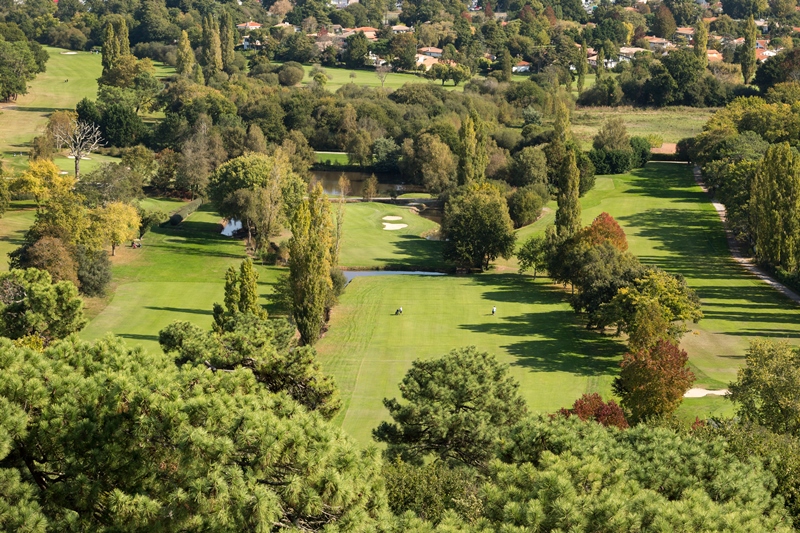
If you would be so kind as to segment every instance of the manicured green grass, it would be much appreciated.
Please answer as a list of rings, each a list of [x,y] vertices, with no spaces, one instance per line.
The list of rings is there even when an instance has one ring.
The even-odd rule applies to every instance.
[[[404,193],[396,198],[403,199],[429,199],[435,197],[428,193],[420,193]]]
[[[437,224],[414,213],[407,207],[370,202],[346,204],[340,264],[344,267],[385,269],[434,268],[444,268],[441,252],[441,242],[431,241],[421,237],[424,232],[436,229]],[[384,230],[383,222],[394,224],[407,224],[408,227],[397,230]],[[383,221],[384,216],[401,216],[402,220]]]
[[[317,163],[325,163],[329,161],[333,164],[348,165],[349,163],[349,158],[347,153],[341,152],[316,152]]]
[[[333,93],[343,86],[352,83],[361,86],[380,88],[381,83],[374,69],[354,69],[325,67],[325,73],[328,78],[325,88]],[[418,84],[425,84],[429,83],[442,86],[441,82],[429,80],[415,74],[391,72],[386,78],[384,85],[384,89],[398,89],[407,83]],[[311,83],[312,79],[310,73],[313,66],[305,65],[306,76],[300,83],[304,85]],[[447,90],[463,90],[463,84],[454,87],[451,81],[442,87]],[[352,73],[356,77],[351,77]]]
[[[627,175],[598,178],[597,187],[582,199],[584,225],[605,210],[615,217],[627,234],[631,252],[646,263],[656,265],[670,272],[683,275],[701,298],[705,318],[698,323],[689,325],[691,330],[684,338],[682,346],[690,354],[690,363],[698,379],[697,385],[709,388],[722,388],[735,378],[751,338],[765,336],[800,342],[800,308],[764,283],[749,275],[731,259],[721,222],[707,196],[694,182],[690,168],[684,164],[650,163],[647,167]],[[554,220],[554,212],[550,212],[534,224],[518,231],[519,241],[541,231]]]
[[[140,345],[149,350],[159,351],[158,331],[175,320],[188,320],[202,327],[209,327],[212,321],[211,310],[214,302],[222,302],[225,270],[232,265],[237,266],[245,257],[243,242],[220,235],[220,217],[209,208],[204,206],[176,227],[157,228],[145,236],[142,249],[120,248],[114,258],[114,291],[107,304],[82,332],[80,337],[90,340],[112,333],[129,340],[131,345]],[[266,298],[272,291],[271,285],[277,277],[278,269],[258,267],[260,275],[259,285],[263,304],[268,303]],[[174,201],[149,201],[154,205],[161,205],[165,210],[174,206]]]
[[[643,108],[621,107],[612,108],[608,107],[597,108],[593,107],[583,107],[575,110],[571,118],[573,133],[576,139],[586,149],[591,148],[592,139],[597,132],[608,119],[619,117],[624,121],[630,135],[635,136],[657,135],[661,136],[663,141],[669,143],[676,143],[684,138],[697,135],[715,110],[706,108],[702,109],[686,107]]]
[[[97,78],[102,74],[101,55],[87,52],[78,52],[74,54],[62,54],[64,50],[46,47],[50,56],[46,72],[40,74],[30,83],[28,94],[20,96],[16,102],[5,105],[0,116],[0,153],[14,169],[20,169],[26,167],[28,144],[32,138],[40,133],[46,124],[48,116],[54,111],[64,109],[74,109],[76,104],[85,97],[95,98],[97,90]],[[25,155],[19,156],[12,155],[20,152]]]
[[[325,372],[334,376],[342,393],[344,407],[337,419],[346,431],[363,443],[369,442],[371,430],[388,417],[382,398],[399,396],[398,384],[414,359],[440,356],[457,347],[474,345],[493,354],[511,366],[511,373],[522,384],[521,391],[531,410],[549,412],[571,403],[584,392],[598,391],[607,397],[624,346],[615,339],[588,331],[579,324],[566,302],[564,293],[546,282],[515,274],[489,274],[475,276],[422,277],[411,275],[357,278],[349,285],[332,315],[329,330],[317,347]],[[402,305],[404,314],[396,317],[393,311]],[[492,305],[497,305],[497,316],[491,316]]]
[[[12,202],[11,206],[0,220],[0,271],[4,271],[8,270],[8,254],[20,246],[23,242],[24,236],[30,226],[33,224],[36,211],[34,202]]]

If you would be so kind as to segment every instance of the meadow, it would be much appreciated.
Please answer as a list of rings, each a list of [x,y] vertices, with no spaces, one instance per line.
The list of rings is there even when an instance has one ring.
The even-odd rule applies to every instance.
[[[381,82],[374,69],[352,69],[336,67],[324,67],[325,73],[328,79],[325,89],[335,93],[339,88],[351,83],[358,86],[380,88]],[[463,83],[455,87],[452,82],[447,82],[443,87],[441,81],[428,80],[421,76],[415,74],[400,72],[391,72],[386,77],[383,88],[388,89],[398,89],[407,83],[418,84],[430,83],[442,87],[447,90],[463,90]],[[315,67],[311,65],[303,65],[306,75],[300,83],[305,86],[312,82],[311,70]]]

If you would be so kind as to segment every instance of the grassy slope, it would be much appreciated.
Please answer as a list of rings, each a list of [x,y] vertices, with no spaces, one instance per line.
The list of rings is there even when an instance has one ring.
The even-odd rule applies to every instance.
[[[329,91],[334,92],[346,84],[353,83],[359,86],[376,87],[381,87],[381,83],[374,70],[358,70],[343,68],[337,68],[325,67],[325,71],[328,81],[325,87]],[[420,76],[414,74],[400,73],[390,73],[385,80],[384,88],[389,89],[396,89],[401,87],[407,83],[432,83],[441,86],[441,82],[428,80]],[[305,65],[306,75],[300,84],[306,85],[312,81],[310,74],[313,66]],[[456,87],[449,81],[443,88],[447,90],[463,90],[463,84]],[[355,78],[351,78],[351,74],[355,74]]]
[[[551,411],[569,403],[585,392],[597,390],[608,396],[622,345],[613,339],[588,332],[578,324],[561,291],[543,282],[512,274],[486,274],[479,276],[451,277],[392,276],[355,279],[347,289],[340,304],[334,309],[329,331],[318,347],[325,371],[334,376],[342,392],[345,407],[337,419],[347,431],[362,442],[368,442],[371,429],[387,416],[381,399],[398,395],[397,385],[413,359],[440,356],[455,347],[473,345],[497,355],[502,361],[512,364],[511,373],[522,383],[522,393],[533,411]],[[398,305],[403,307],[404,315],[393,316]],[[498,315],[491,316],[492,305],[497,305]]]
[[[397,384],[414,358],[438,356],[453,347],[474,344],[509,362],[532,409],[549,411],[568,404],[583,392],[597,390],[606,395],[623,347],[617,340],[584,331],[564,300],[564,293],[540,281],[521,280],[514,274],[493,274],[462,278],[379,277],[357,279],[346,292],[339,307],[334,310],[330,331],[318,346],[326,370],[336,377],[348,407],[339,419],[346,429],[364,441],[386,414],[379,400],[397,395]],[[582,200],[584,224],[605,210],[618,219],[628,235],[631,251],[644,261],[684,275],[702,299],[706,318],[691,328],[683,343],[700,387],[721,388],[734,379],[750,338],[764,336],[800,339],[800,310],[765,284],[750,277],[730,259],[720,220],[685,165],[653,164],[630,175],[599,178],[597,187]],[[731,406],[723,398],[687,399],[679,413],[684,419],[731,414]],[[541,231],[554,220],[552,211],[535,224],[520,231],[520,239]],[[403,305],[405,313],[401,318],[392,316],[394,308]],[[498,306],[498,317],[487,314],[494,301]]]
[[[409,208],[378,203],[352,203],[346,205],[344,233],[340,263],[343,267],[391,269],[393,267],[439,268],[444,266],[441,257],[441,243],[424,239],[419,236],[425,231],[435,229],[438,225],[411,212]],[[409,225],[401,230],[383,230],[383,216],[402,216],[402,220],[388,222]]]
[[[4,271],[8,270],[8,254],[17,248],[22,244],[24,236],[28,229],[33,223],[35,215],[35,205],[31,202],[17,202],[15,201],[0,220],[0,271]]]
[[[244,257],[243,242],[220,236],[220,217],[207,208],[202,208],[177,227],[158,228],[145,236],[141,249],[121,248],[113,260],[115,290],[106,307],[95,317],[81,334],[84,339],[94,339],[111,332],[132,341],[133,345],[141,345],[149,350],[160,350],[157,340],[158,331],[174,320],[188,320],[202,327],[210,327],[212,304],[222,300],[225,270],[232,265],[238,265]],[[270,284],[277,277],[277,269],[259,268],[262,303],[266,303],[264,296],[271,292]]]
[[[675,143],[684,138],[694,136],[701,132],[703,127],[714,110],[683,107],[671,107],[648,109],[625,107],[610,108],[577,108],[572,117],[572,130],[576,139],[586,149],[591,148],[591,140],[607,119],[614,117],[622,118],[626,125],[630,135],[634,136],[659,135],[664,142]]]

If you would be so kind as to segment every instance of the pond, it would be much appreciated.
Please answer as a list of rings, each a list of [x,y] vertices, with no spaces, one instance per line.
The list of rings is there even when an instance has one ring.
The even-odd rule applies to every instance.
[[[355,278],[360,277],[384,276],[393,275],[408,275],[431,276],[443,276],[447,274],[437,272],[415,271],[400,271],[378,270],[371,271],[342,271],[348,283]]]
[[[367,172],[320,170],[312,171],[312,176],[322,184],[324,192],[329,195],[335,195],[339,194],[338,183],[339,177],[343,174],[351,181],[351,196],[361,196],[364,182],[370,177],[371,173]],[[406,184],[402,183],[399,175],[393,174],[376,174],[378,181],[378,188],[379,196],[389,196],[389,191],[396,191],[398,195],[413,192],[423,192],[424,188],[418,185]]]

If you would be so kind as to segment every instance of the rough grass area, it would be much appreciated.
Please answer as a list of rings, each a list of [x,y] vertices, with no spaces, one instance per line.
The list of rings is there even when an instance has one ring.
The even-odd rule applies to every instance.
[[[637,136],[657,135],[661,136],[663,141],[669,143],[676,143],[684,138],[697,135],[715,110],[686,107],[643,108],[623,107],[579,107],[572,114],[572,130],[575,137],[585,149],[591,149],[591,140],[607,119],[614,117],[622,118],[626,125],[630,135]]]
[[[438,224],[420,216],[407,207],[371,202],[369,203],[353,203],[345,205],[344,234],[340,260],[341,266],[353,268],[394,269],[436,269],[446,267],[442,259],[440,242],[427,240],[420,236],[425,232],[438,228]],[[401,216],[402,220],[388,221],[392,223],[409,224],[406,228],[391,231],[383,229],[383,216]]]

